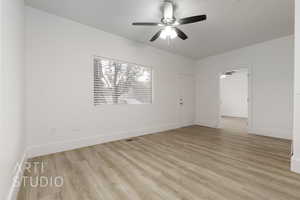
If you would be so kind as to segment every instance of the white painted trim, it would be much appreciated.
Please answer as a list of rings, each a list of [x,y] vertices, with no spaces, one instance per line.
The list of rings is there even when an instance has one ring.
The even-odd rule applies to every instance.
[[[22,157],[18,163],[18,165],[16,167],[16,172],[14,176],[13,177],[12,182],[8,195],[6,199],[9,200],[16,200],[19,191],[19,187],[16,187],[18,181],[22,180],[22,178],[24,171],[26,161],[28,157],[26,152],[25,150],[22,156]]]
[[[170,124],[168,125],[164,125],[159,127],[155,127],[144,129],[129,131],[120,132],[107,134],[108,135],[98,135],[91,137],[84,138],[73,140],[68,140],[54,143],[50,143],[42,145],[29,146],[29,147],[27,151],[28,158],[33,157],[50,154],[79,148],[89,146],[95,145],[108,142],[134,137],[165,131],[179,128],[183,126],[182,124]],[[190,124],[188,125],[192,125],[194,124]],[[183,125],[186,126],[187,124]]]
[[[210,123],[197,122],[194,124],[201,126],[211,128],[218,128],[218,125],[214,125]]]
[[[276,138],[292,140],[292,131],[284,130],[274,130],[258,129],[253,128],[251,129],[252,128],[248,129],[248,133],[264,136],[266,136]],[[290,135],[290,137],[287,137],[287,135]]]
[[[291,171],[295,172],[300,174],[300,158],[295,158],[295,157],[294,155],[291,159]]]

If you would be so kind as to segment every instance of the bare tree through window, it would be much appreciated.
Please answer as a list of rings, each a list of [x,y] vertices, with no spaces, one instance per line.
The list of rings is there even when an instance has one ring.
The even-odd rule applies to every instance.
[[[104,58],[98,57],[94,57],[94,105],[109,104],[148,104],[152,103],[152,68],[146,67],[135,64]]]

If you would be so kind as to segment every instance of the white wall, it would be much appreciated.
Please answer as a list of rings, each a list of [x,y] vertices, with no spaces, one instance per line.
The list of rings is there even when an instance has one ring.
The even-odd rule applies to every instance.
[[[300,56],[299,58],[300,52],[300,5],[299,1],[295,1],[296,5],[295,6],[295,56],[295,68],[295,74],[294,79],[295,77],[294,88],[294,124],[293,139],[293,143],[294,155],[292,159],[292,166],[291,166],[293,171],[300,173]]]
[[[195,61],[179,56],[139,43],[114,35],[62,18],[31,8],[26,8],[26,64],[27,90],[26,95],[27,121],[28,143],[31,155],[50,153],[125,137],[177,127],[180,125],[178,113],[178,84],[177,80],[180,73],[189,74],[194,74],[195,66]],[[154,101],[152,105],[108,105],[93,107],[93,64],[92,59],[93,55],[103,56],[154,67]]]
[[[219,77],[220,73],[237,68],[246,67],[250,68],[251,91],[250,102],[251,108],[249,111],[250,132],[258,134],[284,138],[292,138],[293,114],[293,35],[258,44],[201,60],[198,62],[197,95],[196,105],[197,113],[196,120],[198,124],[214,127],[218,125],[219,101],[218,95],[219,93]]]
[[[15,166],[21,159],[23,155],[25,146],[24,123],[24,60],[24,4],[23,0],[1,0],[0,13],[0,58],[1,62],[0,69],[0,137],[0,199],[5,199],[10,191],[15,173]]]
[[[239,117],[243,118],[247,118],[248,116],[248,105],[247,101],[248,95],[248,77],[247,72],[239,72],[227,77],[226,78],[220,79],[221,105],[221,116]]]

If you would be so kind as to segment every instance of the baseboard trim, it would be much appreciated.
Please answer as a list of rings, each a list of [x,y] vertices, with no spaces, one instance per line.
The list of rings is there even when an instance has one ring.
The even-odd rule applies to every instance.
[[[234,116],[224,115],[220,116],[223,117],[227,118],[226,117],[228,118],[232,118],[245,119],[246,119],[247,121],[248,117],[240,116]]]
[[[269,130],[257,129],[249,128],[247,132],[252,134],[264,136],[276,138],[285,139],[291,140],[292,138],[292,133],[288,131]]]
[[[97,135],[92,137],[82,138],[74,140],[69,140],[60,142],[44,144],[45,145],[37,145],[28,147],[27,152],[27,154],[29,158],[61,152],[70,150],[99,144],[118,140],[134,137],[150,134],[156,133],[160,132],[179,128],[185,126],[187,126],[187,124],[183,125],[177,124],[169,124],[171,125],[166,125],[144,129],[142,129],[131,131],[127,131],[107,134],[105,135]],[[194,123],[193,124],[189,124],[189,125],[193,125]]]
[[[295,156],[293,156],[291,160],[291,171],[296,172],[294,173],[299,173],[300,175],[300,158],[295,158]]]
[[[17,188],[18,182],[18,181],[22,180],[23,172],[24,174],[25,164],[28,157],[26,151],[25,151],[22,156],[16,167],[16,171],[14,176],[13,177],[12,182],[8,195],[6,199],[9,200],[16,200],[17,198],[18,193],[20,188],[18,186]]]
[[[213,125],[209,123],[198,122],[194,123],[199,126],[201,126],[211,128],[218,128],[218,125]]]

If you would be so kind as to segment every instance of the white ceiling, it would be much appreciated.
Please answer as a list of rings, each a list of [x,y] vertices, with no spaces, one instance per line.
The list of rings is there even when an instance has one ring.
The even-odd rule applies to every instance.
[[[152,44],[149,40],[159,29],[159,27],[140,27],[132,26],[131,23],[142,21],[157,22],[161,19],[160,6],[163,0],[25,0],[27,4],[35,8],[41,9],[59,16],[65,17],[84,24],[137,41],[146,43],[153,46],[196,59],[218,54],[223,52],[287,35],[293,34],[294,18],[294,0],[183,0],[174,0],[177,5],[176,17],[179,18],[202,14],[207,14],[208,20],[200,23],[184,25],[180,28],[189,36],[189,40],[183,41],[177,38],[168,45],[166,41],[159,39]]]

